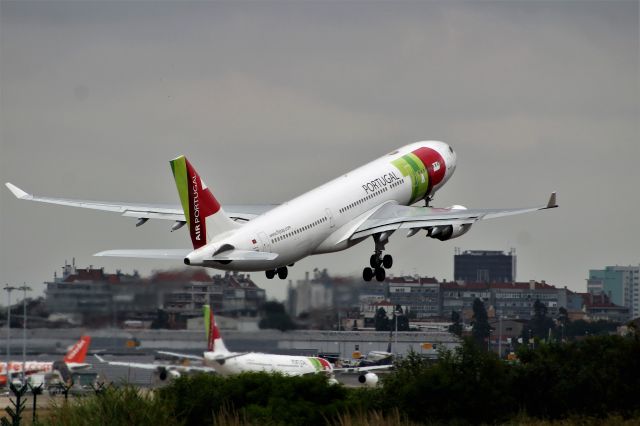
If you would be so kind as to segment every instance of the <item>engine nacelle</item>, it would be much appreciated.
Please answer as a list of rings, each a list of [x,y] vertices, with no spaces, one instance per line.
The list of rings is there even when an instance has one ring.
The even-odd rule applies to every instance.
[[[180,377],[181,376],[180,371],[167,369],[166,367],[158,367],[156,371],[156,375],[158,376],[159,380],[164,381],[168,379],[176,379]]]
[[[443,241],[449,240],[460,236],[468,232],[471,227],[471,224],[464,224],[462,225],[455,225],[437,226],[429,229],[427,236]],[[454,205],[447,208],[453,210],[467,210],[467,208],[463,206],[459,205]]]
[[[366,372],[368,373],[363,374],[358,377],[358,381],[365,386],[370,387],[374,387],[378,384],[379,378],[377,374],[370,372]]]

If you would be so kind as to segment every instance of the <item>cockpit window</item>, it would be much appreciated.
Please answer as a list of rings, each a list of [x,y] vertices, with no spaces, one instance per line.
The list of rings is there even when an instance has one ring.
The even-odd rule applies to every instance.
[[[451,146],[449,146],[449,149],[450,153],[454,154],[452,153],[454,152]]]

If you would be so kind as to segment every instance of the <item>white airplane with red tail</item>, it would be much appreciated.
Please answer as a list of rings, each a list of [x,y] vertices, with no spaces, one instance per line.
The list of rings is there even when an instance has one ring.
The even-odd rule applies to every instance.
[[[184,155],[170,161],[182,206],[87,201],[35,196],[27,193],[10,183],[5,184],[18,199],[117,212],[124,216],[138,218],[137,227],[150,219],[175,220],[172,231],[188,224],[193,249],[142,249],[109,250],[95,254],[101,256],[171,259],[182,259],[185,264],[234,271],[265,271],[267,278],[287,278],[289,266],[307,256],[344,250],[371,237],[374,243],[374,251],[362,273],[365,281],[375,278],[379,281],[385,280],[385,269],[392,268],[393,260],[390,254],[382,255],[386,244],[393,233],[405,231],[407,238],[425,230],[427,237],[444,241],[464,235],[478,221],[557,207],[556,194],[552,193],[547,203],[539,207],[508,209],[471,209],[458,205],[442,208],[430,207],[433,197],[453,175],[456,167],[456,154],[450,145],[437,141],[425,141],[409,144],[278,206],[228,206],[224,209]],[[424,206],[413,205],[422,201]]]

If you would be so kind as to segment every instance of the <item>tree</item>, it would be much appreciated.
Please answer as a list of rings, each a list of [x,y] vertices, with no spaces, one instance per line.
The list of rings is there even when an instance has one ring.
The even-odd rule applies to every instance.
[[[546,316],[548,311],[547,306],[538,299],[534,303],[534,316],[523,329],[522,335],[524,339],[528,339],[532,337],[540,339],[547,339],[550,333],[555,329],[555,325],[554,321]]]
[[[281,331],[285,331],[297,328],[296,327],[291,318],[286,312],[285,309],[284,304],[274,301],[270,301],[263,304],[262,309],[264,313],[264,317],[259,321],[259,328],[264,329],[277,329]]]
[[[558,311],[557,323],[560,329],[557,328],[555,334],[556,339],[562,342],[565,338],[565,334],[567,326],[570,322],[568,312],[565,307],[560,307]]]
[[[488,318],[486,309],[483,302],[479,298],[475,298],[473,305],[473,328],[472,332],[473,338],[478,344],[482,345],[485,339],[489,338],[491,328],[488,322]]]
[[[392,329],[399,331],[408,331],[410,330],[408,317],[404,313],[402,308],[400,304],[397,304],[394,311],[392,320],[389,325]]]
[[[451,316],[451,321],[454,323],[449,326],[449,332],[456,335],[456,336],[461,337],[463,328],[462,327],[461,320],[459,312],[455,311],[452,311]]]
[[[158,309],[155,317],[150,326],[151,329],[168,329],[170,325],[169,322],[169,317],[166,311],[162,310],[163,309]]]
[[[385,308],[380,307],[376,312],[376,314],[374,318],[374,322],[376,331],[388,331],[390,328],[390,322],[387,316]]]

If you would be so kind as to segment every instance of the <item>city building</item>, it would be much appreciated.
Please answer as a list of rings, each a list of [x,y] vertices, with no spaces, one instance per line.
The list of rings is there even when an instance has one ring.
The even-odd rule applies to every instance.
[[[595,294],[587,292],[579,294],[582,296],[584,309],[587,319],[594,321],[601,320],[624,323],[630,319],[629,308],[625,306],[620,306],[612,303],[609,297],[604,293]]]
[[[589,277],[587,280],[587,291],[592,294],[605,293],[613,304],[628,307],[631,318],[635,318],[640,317],[640,265],[638,266],[607,266],[603,269],[593,269],[589,271]]]
[[[502,282],[514,282],[516,279],[516,258],[515,249],[511,249],[509,253],[501,251],[473,250],[462,251],[456,247],[454,257],[454,281],[459,282],[489,283]]]
[[[106,273],[103,268],[76,268],[75,261],[70,265],[65,262],[61,276],[54,275],[54,281],[46,282],[45,299],[46,307],[50,314],[57,316],[64,315],[80,323],[102,325],[121,323],[127,320],[146,320],[150,322],[158,316],[158,311],[162,310],[170,316],[173,322],[180,318],[184,320],[201,315],[203,304],[210,304],[214,312],[233,317],[255,317],[266,298],[266,293],[251,280],[249,275],[234,273],[210,276],[205,269],[197,268],[155,272],[151,277],[143,278],[136,272],[127,275],[118,270],[115,274]]]
[[[570,291],[565,288],[560,289],[543,281],[539,282],[531,281],[527,283],[510,282],[502,283],[441,283],[442,299],[442,316],[446,318],[451,316],[452,311],[460,312],[465,320],[470,319],[473,314],[473,304],[476,298],[482,300],[490,316],[517,319],[530,319],[534,312],[533,306],[536,300],[540,300],[548,308],[547,315],[551,317],[557,316],[559,307],[566,307]]]
[[[406,307],[406,313],[413,319],[422,320],[420,319],[432,318],[441,316],[441,307],[440,284],[436,278],[412,276],[391,277],[386,281],[388,286],[388,299],[392,304]]]
[[[373,298],[382,300],[387,297],[387,285],[376,281],[364,282],[360,277],[330,276],[326,269],[322,270],[314,269],[312,279],[309,272],[305,272],[305,279],[297,281],[295,286],[290,282],[288,289],[287,304],[287,310],[289,314],[295,317],[315,311],[324,310],[334,310],[346,313],[352,313],[361,303],[363,299]]]
[[[125,274],[118,270],[115,274],[105,273],[104,268],[95,268],[91,265],[87,268],[76,268],[74,259],[71,265],[66,263],[62,268],[62,275],[58,276],[54,272],[54,280],[46,283],[45,298],[45,305],[48,311],[54,315],[64,314],[74,322],[83,323],[95,323],[109,324],[126,315],[128,319],[139,319],[154,315],[161,304],[165,293],[172,291],[173,287],[157,287],[147,280],[143,280],[137,272],[130,274]]]

